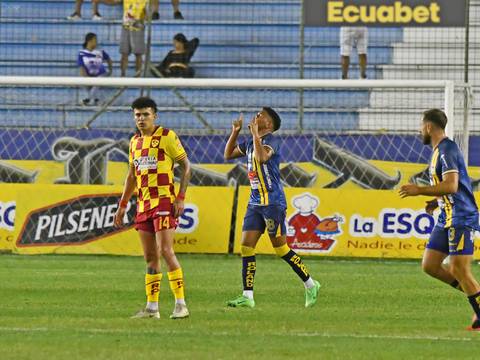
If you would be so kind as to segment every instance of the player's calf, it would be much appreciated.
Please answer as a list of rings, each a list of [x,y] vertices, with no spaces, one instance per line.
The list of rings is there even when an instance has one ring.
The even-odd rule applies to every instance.
[[[304,283],[306,291],[306,301],[305,306],[308,307],[312,306],[316,303],[318,294],[320,287],[318,281],[313,280],[308,271],[305,265],[302,261],[300,257],[292,250],[291,250],[287,244],[282,245],[274,248],[277,255],[287,262]]]

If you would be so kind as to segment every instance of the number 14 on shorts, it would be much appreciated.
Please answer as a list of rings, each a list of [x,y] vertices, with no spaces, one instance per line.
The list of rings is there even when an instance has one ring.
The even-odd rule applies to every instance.
[[[170,215],[166,216],[160,216],[154,219],[156,226],[157,231],[171,229],[175,229],[177,226],[177,220]]]

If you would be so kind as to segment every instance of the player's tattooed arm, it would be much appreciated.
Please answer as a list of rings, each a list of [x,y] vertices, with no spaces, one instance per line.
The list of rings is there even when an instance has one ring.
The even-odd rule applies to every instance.
[[[228,160],[244,156],[245,154],[242,153],[238,147],[237,143],[237,139],[240,132],[242,128],[243,122],[243,114],[240,114],[239,118],[232,122],[232,131],[230,136],[225,146],[224,152],[224,156],[225,160]]]

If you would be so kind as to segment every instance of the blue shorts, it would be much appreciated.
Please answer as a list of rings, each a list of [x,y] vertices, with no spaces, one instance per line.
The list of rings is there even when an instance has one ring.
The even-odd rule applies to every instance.
[[[242,230],[245,231],[259,231],[263,234],[266,228],[269,235],[276,237],[286,235],[286,227],[285,223],[286,213],[286,208],[278,205],[258,206],[249,204],[245,215]]]
[[[425,248],[436,250],[449,255],[473,255],[474,251],[474,245],[473,241],[474,237],[474,231],[468,227],[461,227],[453,228],[455,227],[444,228],[440,226],[435,226],[431,234],[428,242]]]

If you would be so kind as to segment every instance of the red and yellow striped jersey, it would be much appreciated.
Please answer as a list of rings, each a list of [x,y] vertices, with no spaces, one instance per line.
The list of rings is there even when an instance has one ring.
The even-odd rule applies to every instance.
[[[173,170],[174,162],[184,159],[187,155],[178,137],[174,131],[164,128],[158,127],[151,136],[143,136],[136,134],[131,138],[129,150],[129,164],[135,168],[136,183],[136,187],[138,191],[137,208],[137,213],[143,213],[152,209],[158,206],[161,198],[169,197],[172,202],[175,198],[174,189],[174,179]]]

